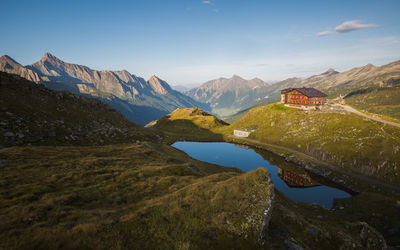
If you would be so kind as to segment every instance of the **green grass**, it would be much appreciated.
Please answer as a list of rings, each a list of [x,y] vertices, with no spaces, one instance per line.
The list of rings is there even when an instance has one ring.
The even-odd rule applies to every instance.
[[[179,110],[159,120],[154,127],[161,132],[166,134],[167,142],[171,143],[178,140],[211,141],[229,141],[234,129],[254,129],[249,138],[262,142],[282,146],[302,152],[310,156],[350,171],[356,172],[396,184],[400,181],[400,129],[396,127],[369,120],[355,114],[343,112],[308,112],[285,106],[281,104],[271,104],[252,109],[241,118],[229,126],[220,122],[214,116],[206,115],[190,115],[193,109]]]
[[[0,156],[2,160],[0,188],[0,249],[53,249],[58,248],[71,249],[82,248],[86,249],[181,248],[185,249],[210,246],[226,246],[248,248],[257,248],[257,239],[264,209],[269,206],[269,198],[273,188],[264,169],[242,174],[237,169],[221,167],[196,161],[177,150],[168,146],[145,144],[133,144],[96,147],[19,147],[0,149]]]
[[[208,248],[212,249],[229,248],[252,249],[263,248],[257,240],[265,208],[269,206],[273,187],[264,168],[245,173],[234,168],[222,167],[194,160],[182,152],[164,144],[143,142],[135,144],[88,147],[16,147],[0,149],[1,168],[0,195],[0,248],[11,249],[47,249],[51,248],[76,249],[187,249]],[[335,249],[340,246],[344,248],[355,246],[362,248],[376,248],[382,239],[375,229],[358,221],[363,220],[385,233],[385,225],[394,226],[399,219],[393,215],[394,198],[374,195],[354,200],[354,208],[349,216],[340,212],[330,212],[320,207],[291,201],[278,193],[265,247],[270,248],[281,248],[285,240],[290,240],[307,248]],[[181,136],[207,139],[215,134],[224,137],[232,128],[199,109],[178,110],[159,124],[171,131],[170,140],[177,140]],[[386,205],[379,210],[386,216],[381,224],[373,219],[372,212],[362,208],[369,202],[378,203],[384,200]],[[300,115],[295,109],[271,105],[267,114],[271,118],[275,114]],[[358,232],[362,229],[368,232],[366,241]],[[180,121],[188,121],[191,127],[178,126]],[[395,243],[396,236],[388,235],[388,239]],[[309,233],[308,228],[318,231],[317,235]]]
[[[359,91],[353,94],[349,94],[345,99],[347,103],[356,107],[359,109],[372,113],[391,117],[396,119],[400,119],[400,87],[387,87],[383,88],[375,88]]]
[[[151,125],[155,130],[165,134],[167,142],[173,142],[177,140],[209,141],[219,141],[223,140],[222,135],[218,134],[214,132],[216,129],[229,125],[221,120],[198,108],[189,108],[187,109],[177,109],[170,114],[148,124],[147,126]]]
[[[393,183],[400,183],[400,168],[399,164],[400,154],[400,129],[392,126],[386,126],[378,122],[367,120],[354,114],[344,113],[316,112],[307,112],[284,107],[278,103],[249,110],[247,114],[230,126],[221,128],[220,132],[226,135],[231,135],[234,129],[248,128],[256,130],[249,137],[259,141],[283,146],[300,151],[324,161],[329,162],[346,169],[386,180]]]

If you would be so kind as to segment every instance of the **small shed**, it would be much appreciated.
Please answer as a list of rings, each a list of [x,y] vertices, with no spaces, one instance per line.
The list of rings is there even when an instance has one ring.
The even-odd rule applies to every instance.
[[[250,135],[251,131],[235,130],[234,131],[234,136],[239,137],[248,137]]]

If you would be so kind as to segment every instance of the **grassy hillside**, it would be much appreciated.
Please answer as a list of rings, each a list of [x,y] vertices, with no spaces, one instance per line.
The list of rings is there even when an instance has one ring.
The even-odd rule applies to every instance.
[[[276,201],[268,232],[267,248],[279,249],[283,246],[288,247],[293,243],[300,245],[305,248],[316,249],[321,248],[326,249],[351,248],[355,246],[368,249],[377,249],[384,248],[383,239],[376,232],[374,228],[386,236],[390,243],[396,245],[400,243],[397,239],[398,234],[394,231],[400,219],[397,212],[398,206],[396,202],[399,196],[393,198],[391,193],[378,194],[374,193],[364,193],[351,200],[344,199],[337,203],[336,210],[328,211],[320,207],[292,201],[278,192],[276,196]],[[221,124],[217,126],[213,125],[204,126],[208,120],[217,118],[210,118],[208,114],[202,115],[203,111],[191,109],[187,110],[179,110],[171,116],[183,120],[191,121],[174,128],[172,120],[164,120],[163,126],[168,129],[171,141],[178,140],[231,140],[227,136],[231,135],[235,124],[229,126]],[[267,154],[263,150],[256,151],[273,164],[280,156],[273,154]],[[271,108],[277,112],[297,112],[297,110],[291,109],[278,105]],[[368,183],[361,183],[357,180],[347,178],[346,181],[362,187],[371,185]],[[360,235],[366,236],[370,239],[359,242]],[[296,168],[293,172],[305,173],[304,169]],[[199,128],[192,120],[199,124],[203,124],[203,128]],[[263,126],[263,121],[258,120],[257,124]],[[375,216],[381,212],[384,216]],[[368,223],[361,223],[360,220]],[[254,113],[254,117],[259,116]]]
[[[392,126],[369,120],[358,115],[341,111],[324,111],[308,112],[286,107],[280,104],[271,104],[252,109],[235,122],[229,126],[217,118],[197,109],[179,109],[167,116],[150,124],[159,131],[167,134],[166,141],[187,140],[210,141],[221,141],[228,140],[234,129],[254,129],[249,138],[259,141],[289,148],[306,154],[320,160],[342,168],[346,170],[356,172],[394,183],[399,183],[400,179],[400,129]]]
[[[222,136],[213,132],[220,127],[227,126],[228,124],[212,115],[198,108],[190,108],[186,109],[177,109],[170,114],[148,124],[146,127],[150,127],[155,129],[163,133],[169,134],[172,140],[178,139],[191,140],[205,140],[218,141],[222,140]]]
[[[357,91],[351,93],[345,97],[347,103],[356,107],[359,109],[364,110],[371,113],[379,114],[392,117],[400,120],[400,86],[396,87],[373,88]]]
[[[362,209],[351,210],[355,215],[343,216],[341,211],[329,211],[320,207],[292,201],[277,193],[267,238],[264,246],[258,245],[258,238],[265,209],[270,206],[270,199],[273,192],[273,187],[263,168],[243,174],[234,168],[221,167],[191,159],[185,154],[171,147],[158,144],[141,143],[137,144],[90,147],[16,147],[0,149],[1,168],[0,195],[0,249],[196,249],[200,248],[215,249],[281,249],[282,245],[298,244],[307,248],[314,249],[322,247],[326,249],[348,248],[354,246],[365,249],[380,249],[384,243],[381,235],[365,223],[357,221],[369,219],[364,213],[366,201],[378,201],[373,197],[360,198],[352,202]],[[380,203],[394,210],[393,200],[381,199]],[[371,206],[366,210],[376,211]]]
[[[260,141],[285,146],[305,153],[327,162],[332,163],[343,168],[379,178],[394,183],[399,183],[400,179],[400,129],[395,127],[368,120],[354,114],[346,113],[320,112],[307,112],[285,107],[279,104],[274,104],[260,107],[251,110],[228,128],[224,128],[224,134],[232,134],[233,129],[250,128],[256,130],[249,137]]]
[[[230,124],[234,123],[235,122],[242,117],[250,110],[257,107],[261,106],[265,106],[269,104],[280,102],[280,95],[278,96],[274,96],[270,98],[259,101],[254,105],[248,108],[242,110],[234,114],[223,118],[223,120]]]
[[[257,247],[257,239],[263,218],[263,212],[268,207],[273,186],[266,175],[266,171],[262,169],[244,174],[233,168],[221,167],[192,160],[184,154],[170,147],[147,144],[133,144],[95,147],[17,147],[0,149],[1,168],[0,195],[0,249],[98,249],[99,245],[103,249],[166,248],[185,249],[200,247],[219,246],[249,248]]]

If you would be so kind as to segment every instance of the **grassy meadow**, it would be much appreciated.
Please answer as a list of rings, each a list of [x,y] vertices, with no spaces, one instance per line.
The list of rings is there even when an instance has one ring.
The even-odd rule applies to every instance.
[[[273,187],[265,170],[261,169],[244,174],[234,168],[221,167],[191,159],[185,154],[169,146],[144,143],[140,144],[116,145],[92,147],[16,147],[0,149],[1,168],[0,195],[0,249],[103,249],[162,248],[189,249],[201,246],[226,246],[246,248],[258,247],[257,239],[263,218],[263,212],[270,204]]]

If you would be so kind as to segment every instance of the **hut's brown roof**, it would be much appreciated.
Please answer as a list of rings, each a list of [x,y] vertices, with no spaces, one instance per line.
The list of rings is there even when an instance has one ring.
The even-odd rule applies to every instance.
[[[296,90],[308,97],[326,97],[327,95],[320,91],[314,88],[287,88],[280,91],[283,93],[289,92],[293,90]]]

